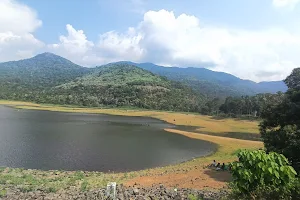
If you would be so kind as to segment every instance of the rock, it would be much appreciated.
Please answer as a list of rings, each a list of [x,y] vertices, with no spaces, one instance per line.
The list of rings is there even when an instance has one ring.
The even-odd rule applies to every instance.
[[[139,195],[140,192],[139,189],[135,188],[133,190],[133,194],[135,195]]]
[[[157,185],[153,185],[148,188],[141,187],[140,185],[136,184],[139,187],[126,187],[122,185],[118,185],[116,193],[116,199],[121,200],[128,200],[132,199],[143,200],[181,200],[187,200],[189,195],[191,194],[198,197],[198,199],[215,199],[217,200],[222,198],[229,193],[224,189],[217,191],[202,190],[186,189],[179,189],[167,188],[162,184]],[[91,200],[102,199],[106,199],[106,188],[95,189],[85,192],[81,191],[77,188],[71,187],[65,190],[60,190],[56,193],[48,193],[44,191],[40,190],[27,192],[20,192],[23,191],[19,188],[10,188],[7,192],[7,196],[2,199],[4,200],[30,199],[48,200],[65,199],[82,199]]]

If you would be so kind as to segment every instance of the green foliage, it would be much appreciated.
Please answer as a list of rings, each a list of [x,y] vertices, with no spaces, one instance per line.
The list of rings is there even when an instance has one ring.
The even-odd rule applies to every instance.
[[[36,96],[44,90],[47,90],[51,87],[56,86],[75,79],[75,78],[80,77],[92,71],[91,69],[85,68],[80,66],[73,63],[68,60],[56,55],[49,53],[45,53],[36,56],[32,58],[18,61],[14,61],[10,62],[0,63],[0,99],[24,100],[29,101],[36,101],[40,98]]]
[[[0,198],[5,197],[7,193],[8,192],[4,189],[1,189],[0,192]]]
[[[88,182],[87,181],[83,181],[81,184],[81,189],[80,187],[81,191],[87,191],[88,189]]]
[[[227,97],[225,101],[220,107],[220,111],[221,111],[233,117],[246,115],[256,117],[260,117],[262,112],[264,108],[271,104],[277,104],[283,101],[284,97],[284,94],[280,92],[276,93],[278,94],[258,94],[254,96],[231,97]]]
[[[110,64],[96,68],[85,68],[75,64],[59,56],[49,53],[44,53],[29,59],[4,63],[0,63],[0,99],[31,101],[39,103],[48,103],[94,107],[105,106],[122,106],[137,107],[147,109],[153,109],[179,111],[201,112],[205,114],[218,114],[219,108],[226,96],[238,96],[242,94],[254,94],[258,92],[269,91],[271,89],[256,89],[268,84],[268,83],[257,84],[250,81],[246,82],[231,75],[223,73],[213,72],[209,70],[201,68],[173,68],[161,67],[148,63],[140,64],[124,62]]]
[[[203,198],[197,196],[192,194],[189,194],[188,196],[188,200],[202,200]]]
[[[76,171],[73,177],[74,177],[75,180],[80,180],[84,178],[85,177],[83,172],[79,171]]]
[[[218,115],[219,113],[219,109],[223,101],[219,98],[212,98],[214,99],[209,99],[202,108],[202,112],[201,112],[202,114],[211,115]]]
[[[135,66],[123,63],[116,64],[112,64],[92,69],[84,68],[54,54],[46,53],[29,59],[13,62],[9,62],[0,64],[0,99],[5,99],[29,101],[40,103],[46,103],[70,105],[85,106],[91,107],[108,106],[112,107],[116,106],[121,107],[126,106],[148,109],[180,111],[200,112],[201,108],[205,101],[204,97],[181,83],[167,80],[167,79]]]
[[[30,192],[34,190],[34,186],[30,185],[26,185],[24,186],[19,188],[21,192],[26,193]]]
[[[6,81],[10,83],[16,83],[20,87],[34,88],[47,87],[57,85],[67,81],[70,81],[85,74],[90,72],[91,70],[87,68],[82,67],[71,62],[59,56],[49,53],[45,53],[36,56],[30,59],[28,59],[3,63],[0,63],[0,81]]]
[[[54,193],[58,190],[57,189],[53,187],[50,187],[46,188],[45,192],[48,193]]]
[[[300,68],[294,70],[292,73],[285,81],[289,88],[284,97],[282,101],[270,103],[263,109],[262,116],[263,120],[260,126],[260,130],[265,146],[268,151],[274,151],[282,154],[286,156],[289,160],[296,171],[300,172],[300,158],[299,154],[300,150],[300,89]]]
[[[231,163],[231,172],[233,176],[233,181],[231,185],[234,195],[248,197],[263,197],[266,199],[271,199],[275,197],[278,199],[286,199],[286,196],[290,196],[292,192],[296,182],[296,178],[295,178],[297,174],[293,167],[290,166],[288,161],[283,155],[274,152],[268,153],[262,150],[252,151],[247,150],[243,150],[238,153],[238,161]]]
[[[98,68],[95,72],[77,79],[76,80],[53,88],[37,95],[41,103],[68,104],[93,107],[106,106],[126,106],[137,107],[147,109],[181,111],[200,112],[205,98],[199,94],[197,94],[187,87],[177,82],[166,80],[166,79],[134,66],[126,64],[111,64],[106,66]]]
[[[255,95],[255,94],[268,92],[269,93],[275,93],[279,91],[286,91],[286,86],[282,81],[266,82],[256,83],[251,81],[245,80],[240,79],[230,74],[220,72],[216,72],[203,68],[193,68],[163,67],[155,65],[151,63],[143,63],[139,64],[135,63],[130,63],[135,65],[159,75],[164,76],[171,80],[178,81],[182,82],[190,87],[194,90],[206,95],[210,98],[214,98],[217,97],[223,99],[229,96],[233,96],[237,97],[243,95]]]

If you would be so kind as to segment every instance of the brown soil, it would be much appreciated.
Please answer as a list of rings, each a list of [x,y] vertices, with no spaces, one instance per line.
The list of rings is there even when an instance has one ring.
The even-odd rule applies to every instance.
[[[143,187],[150,187],[153,185],[163,184],[167,187],[181,188],[202,189],[208,188],[213,189],[218,189],[226,187],[227,183],[231,180],[231,176],[229,172],[225,171],[217,171],[213,169],[203,169],[203,167],[196,167],[195,165],[194,169],[186,171],[181,171],[164,174],[150,175],[139,177],[134,178],[126,182],[125,181],[125,186],[133,186],[137,183]]]

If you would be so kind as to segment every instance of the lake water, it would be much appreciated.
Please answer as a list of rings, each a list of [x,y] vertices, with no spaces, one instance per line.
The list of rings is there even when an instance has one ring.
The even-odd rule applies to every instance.
[[[163,130],[165,128],[174,128],[174,126],[152,118],[115,116],[96,114],[66,113],[60,112],[25,110],[18,110],[10,107],[0,106],[0,166],[13,167],[29,169],[39,169],[48,170],[52,169],[73,170],[101,171],[105,172],[110,171],[116,171],[114,172],[136,170],[178,163],[197,157],[206,155],[212,153],[216,147],[210,143],[205,141],[191,139],[177,134],[169,133]]]

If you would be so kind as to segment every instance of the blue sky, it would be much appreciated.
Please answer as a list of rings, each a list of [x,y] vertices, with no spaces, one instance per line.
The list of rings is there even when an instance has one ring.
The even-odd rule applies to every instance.
[[[46,1],[24,0],[21,1],[37,11],[39,17],[43,22],[43,26],[37,30],[36,35],[39,39],[49,42],[55,42],[58,36],[65,32],[64,28],[66,24],[71,24],[76,28],[84,30],[86,34],[92,40],[96,40],[99,34],[113,30],[122,32],[126,31],[128,27],[137,25],[143,18],[144,11],[153,10],[159,10],[163,9],[173,11],[178,15],[184,13],[196,16],[201,19],[202,23],[214,24],[220,26],[250,29],[257,29],[275,26],[280,26],[286,28],[291,28],[300,21],[300,6],[296,6],[292,12],[279,11],[272,6],[272,1],[268,0],[208,0],[191,0],[187,1],[173,0],[147,0],[90,0],[86,1],[82,0],[56,0]]]
[[[27,58],[45,51],[49,51],[65,57],[76,63],[86,66],[91,67],[114,61],[127,60],[138,62],[151,62],[167,66],[196,67],[206,67],[213,70],[227,72],[245,79],[250,79],[255,81],[272,80],[280,80],[290,73],[293,68],[300,66],[300,60],[298,56],[300,52],[300,0],[191,0],[187,1],[171,0],[160,1],[156,0],[60,0],[43,1],[31,0],[0,0],[0,62]]]

